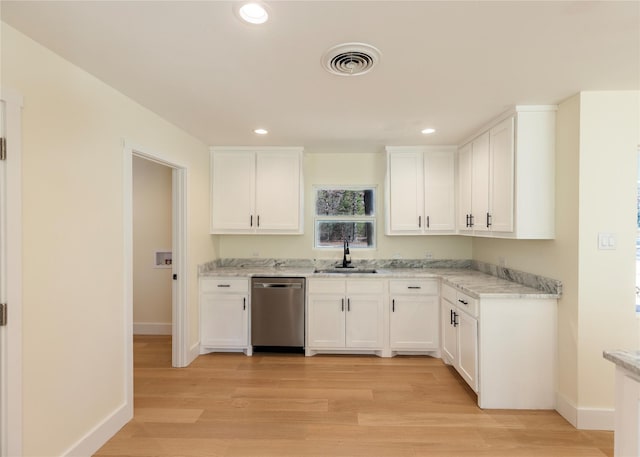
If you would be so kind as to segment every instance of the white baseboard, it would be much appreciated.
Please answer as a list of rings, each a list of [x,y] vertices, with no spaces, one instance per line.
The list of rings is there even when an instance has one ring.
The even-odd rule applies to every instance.
[[[593,408],[578,408],[563,395],[556,393],[556,411],[572,425],[576,428],[582,430],[601,430],[614,431],[614,419],[615,409]]]
[[[593,408],[578,408],[578,429],[585,430],[600,430],[613,431],[615,426],[615,409]]]
[[[200,354],[200,342],[198,341],[197,343],[192,346],[189,350],[188,357],[188,361],[187,365],[191,364]]]
[[[133,335],[172,335],[172,323],[133,323]]]
[[[92,455],[98,450],[124,426],[133,418],[133,405],[122,404],[120,407],[93,428],[78,441],[65,451],[62,456],[77,457],[84,457]]]

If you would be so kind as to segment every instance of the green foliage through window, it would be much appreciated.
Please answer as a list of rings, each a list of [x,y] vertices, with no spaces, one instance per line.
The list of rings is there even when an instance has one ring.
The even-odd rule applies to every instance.
[[[345,215],[362,216],[364,215],[369,216],[373,215],[373,189],[359,190],[329,189],[318,189],[316,199],[316,215],[321,216],[340,216]]]

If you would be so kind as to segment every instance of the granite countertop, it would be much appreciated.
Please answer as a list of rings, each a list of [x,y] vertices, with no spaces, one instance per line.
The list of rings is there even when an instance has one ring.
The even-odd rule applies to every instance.
[[[224,276],[229,277],[283,276],[292,276],[310,278],[383,278],[387,279],[412,278],[442,278],[445,283],[475,298],[558,298],[560,294],[543,290],[478,271],[470,268],[442,267],[431,268],[417,267],[395,267],[387,265],[381,267],[373,266],[377,273],[314,273],[315,266],[302,264],[289,266],[273,265],[232,264],[223,266],[213,266],[201,269],[200,277]]]
[[[615,350],[611,351],[603,351],[603,357],[628,371],[634,378],[640,382],[640,350],[632,351]]]

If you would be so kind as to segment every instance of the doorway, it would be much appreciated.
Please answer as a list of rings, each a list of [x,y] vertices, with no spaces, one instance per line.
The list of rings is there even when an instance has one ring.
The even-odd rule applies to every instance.
[[[125,307],[126,311],[125,322],[126,379],[127,385],[126,401],[132,412],[133,398],[133,163],[134,157],[145,159],[170,168],[172,185],[171,192],[171,275],[172,279],[171,300],[172,367],[184,367],[189,363],[188,332],[187,287],[186,222],[187,168],[161,153],[137,146],[125,141],[123,150],[124,184],[123,196],[124,226],[124,253]]]
[[[134,154],[133,159],[133,335],[172,335],[172,238],[171,234],[172,222],[172,168],[138,156]]]

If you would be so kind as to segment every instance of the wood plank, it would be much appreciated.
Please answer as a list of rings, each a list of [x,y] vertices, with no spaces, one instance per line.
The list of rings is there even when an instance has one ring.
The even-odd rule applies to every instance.
[[[167,336],[135,336],[134,341],[134,418],[94,455],[101,457],[176,457],[360,457],[482,456],[501,457],[594,457],[613,456],[613,432],[577,431],[555,411],[486,410],[478,409],[476,396],[454,370],[439,359],[422,356],[402,356],[384,359],[372,356],[319,355],[312,357],[282,354],[261,354],[250,357],[236,353],[216,353],[200,356],[188,368],[171,368],[171,339]]]

